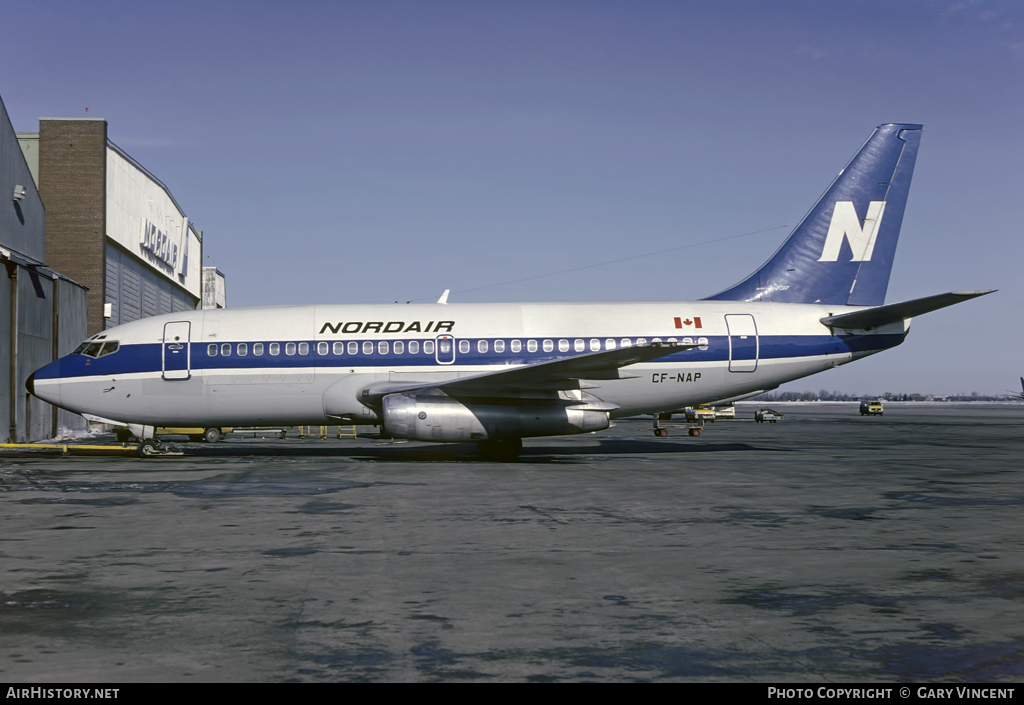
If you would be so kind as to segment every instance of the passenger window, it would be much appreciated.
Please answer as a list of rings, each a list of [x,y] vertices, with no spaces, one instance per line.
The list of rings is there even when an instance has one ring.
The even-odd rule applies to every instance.
[[[495,353],[503,353],[505,349],[505,342],[502,340],[496,340],[494,343],[494,349]]]
[[[590,351],[596,352],[601,350],[601,342],[597,339],[590,339]]]
[[[264,351],[264,343],[255,343],[253,346],[253,356],[262,356]]]
[[[681,342],[685,344],[692,344],[693,342],[691,338],[687,337],[684,337]]]
[[[522,349],[522,344],[520,340],[512,340],[510,346],[511,352],[516,353],[520,353]]]
[[[280,344],[276,342],[269,344],[269,352],[271,356],[275,356],[279,355],[280,351]]]
[[[569,344],[568,340],[564,339],[560,339],[558,344],[559,352],[567,352],[569,349]]]
[[[410,341],[408,347],[410,354],[419,354],[419,341]]]
[[[477,347],[478,353],[484,354],[488,352],[489,345],[487,340],[479,340]]]
[[[358,354],[359,346],[358,342],[350,341],[347,346],[349,355],[354,355]]]
[[[612,350],[616,349],[616,343],[614,339],[606,339],[605,344],[605,350]]]
[[[656,337],[652,339],[652,342],[656,343],[658,342],[662,342],[662,340],[661,339]]]
[[[362,346],[363,354],[369,355],[373,353],[374,346],[371,341],[365,341]]]
[[[237,352],[239,356],[246,356],[248,352],[248,347],[246,343],[238,343],[237,346]]]
[[[220,354],[223,356],[231,356],[231,344],[225,343],[220,345]]]
[[[434,354],[434,350],[435,346],[434,341],[427,340],[423,342],[423,352],[428,355]]]
[[[470,342],[467,340],[461,340],[459,343],[459,353],[469,353],[470,349]]]
[[[388,354],[389,350],[389,343],[386,341],[380,341],[377,347],[378,353],[383,355]]]
[[[708,338],[702,337],[698,339],[699,350],[708,350]]]
[[[585,349],[585,341],[581,339],[574,339],[574,350],[577,352],[583,352]]]
[[[298,350],[299,354],[304,356],[308,354],[309,350],[309,346],[307,342],[301,342],[298,346]]]
[[[285,346],[285,354],[290,356],[295,355],[296,351],[296,344],[293,342],[288,342]]]
[[[642,346],[646,345],[647,342],[645,338],[638,338],[636,342],[637,347],[638,346]]]
[[[317,351],[319,355],[328,355],[330,349],[330,345],[326,342],[319,342],[317,345]]]
[[[549,339],[545,339],[543,342],[543,348],[544,352],[552,352],[554,349],[554,345],[553,341]]]
[[[404,354],[404,341],[396,341],[394,344],[394,354]]]
[[[538,344],[536,340],[529,340],[527,344],[527,348],[528,352],[532,353],[537,352],[538,348]]]
[[[208,356],[213,357],[217,355],[218,346],[214,343],[208,345]]]
[[[344,355],[345,351],[345,343],[338,341],[333,344],[333,354],[339,356]]]
[[[631,339],[625,338],[621,340],[621,346],[622,348],[626,348],[631,347],[632,344],[630,340]]]

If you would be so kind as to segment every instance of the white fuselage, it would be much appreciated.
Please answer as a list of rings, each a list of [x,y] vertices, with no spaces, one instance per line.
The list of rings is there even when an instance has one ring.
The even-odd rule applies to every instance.
[[[376,382],[435,382],[621,347],[672,340],[700,346],[621,370],[620,379],[581,381],[581,389],[614,406],[613,417],[650,413],[745,395],[828,369],[901,343],[908,328],[909,320],[872,331],[833,331],[818,320],[854,307],[801,304],[700,301],[670,303],[320,305],[193,311],[157,316],[112,328],[91,339],[96,343],[117,341],[117,351],[100,357],[71,354],[35,373],[34,394],[69,410],[133,423],[170,426],[282,425],[379,422],[379,410],[363,404],[359,391]]]

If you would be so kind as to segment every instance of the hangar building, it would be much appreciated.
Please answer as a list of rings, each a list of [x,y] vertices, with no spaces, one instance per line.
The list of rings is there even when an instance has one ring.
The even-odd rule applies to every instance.
[[[32,169],[46,210],[46,263],[90,288],[87,335],[148,316],[198,308],[202,298],[202,232],[196,229],[165,185],[107,137],[107,122],[101,118],[40,118],[39,133],[17,133],[23,150]]]
[[[14,132],[5,109],[0,101],[0,257],[8,275],[0,281],[0,399],[0,440],[19,442],[55,437],[63,429],[84,428],[84,418],[50,406],[27,393],[25,381],[34,370],[75,349],[83,339],[116,325],[159,314],[200,308],[203,304],[202,231],[195,228],[166,185],[108,138],[105,119],[40,118],[38,132]],[[205,276],[216,282],[218,290],[210,299],[213,307],[225,305],[224,276],[215,270]]]
[[[0,283],[0,442],[20,442],[54,437],[60,429],[85,428],[84,420],[79,416],[56,408],[29,394],[24,383],[33,371],[62,355],[70,353],[86,335],[86,289],[49,264],[46,258],[46,210],[3,103],[0,98],[0,263],[3,267]]]

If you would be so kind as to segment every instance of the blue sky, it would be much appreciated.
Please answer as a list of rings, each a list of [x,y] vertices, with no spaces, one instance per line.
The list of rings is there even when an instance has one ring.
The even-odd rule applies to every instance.
[[[1024,190],[1024,5],[1016,2],[861,1],[577,2],[112,2],[2,2],[0,91],[16,130],[36,131],[39,117],[106,117],[110,138],[164,181],[205,237],[204,260],[227,274],[229,305],[432,300],[449,287],[452,301],[690,300],[712,294],[746,276],[768,258],[879,122],[921,122],[926,127],[887,300],[896,301],[958,289],[1001,289],[997,294],[917,319],[904,346],[790,386],[856,392],[996,393],[1012,387],[1023,372],[1021,203]]]

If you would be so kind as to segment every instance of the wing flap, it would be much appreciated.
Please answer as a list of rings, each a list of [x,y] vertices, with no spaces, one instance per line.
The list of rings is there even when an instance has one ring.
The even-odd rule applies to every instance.
[[[697,345],[672,342],[659,342],[646,345],[591,353],[444,381],[418,382],[380,382],[369,385],[361,391],[360,398],[364,404],[376,404],[387,394],[415,392],[428,389],[451,395],[465,394],[504,397],[521,396],[521,392],[540,391],[556,391],[592,387],[581,380],[605,380],[631,378],[635,376],[620,370],[627,366],[656,359],[697,347]]]

